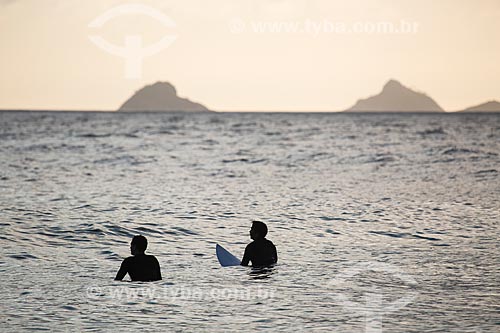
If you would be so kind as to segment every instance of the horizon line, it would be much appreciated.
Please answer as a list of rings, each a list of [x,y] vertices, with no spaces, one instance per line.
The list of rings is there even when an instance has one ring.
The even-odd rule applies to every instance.
[[[107,110],[100,110],[92,109],[94,110],[76,109],[0,109],[0,112],[79,112],[98,113],[96,112],[105,113],[118,113],[122,114],[133,113],[185,113],[189,114],[210,113],[344,113],[348,114],[353,113],[363,114],[376,113],[403,114],[419,113],[430,114],[459,113],[500,113],[500,111],[467,111],[463,110],[451,111],[425,111],[421,110],[409,111],[352,111],[344,110],[340,111],[328,110],[307,110],[309,111],[301,110],[234,110],[230,111],[226,110],[190,111],[170,111],[166,110],[162,111],[153,110],[133,111]]]

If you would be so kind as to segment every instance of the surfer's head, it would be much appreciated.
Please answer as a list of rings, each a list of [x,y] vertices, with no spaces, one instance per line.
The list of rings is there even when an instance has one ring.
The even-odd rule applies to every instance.
[[[141,235],[136,235],[138,236],[134,236],[131,242],[131,246],[130,247],[132,256],[133,255],[140,254],[144,253],[147,247],[147,238]]]
[[[258,239],[262,239],[266,237],[268,230],[266,224],[260,221],[252,221],[252,226],[250,230],[250,235],[251,239],[255,240]]]

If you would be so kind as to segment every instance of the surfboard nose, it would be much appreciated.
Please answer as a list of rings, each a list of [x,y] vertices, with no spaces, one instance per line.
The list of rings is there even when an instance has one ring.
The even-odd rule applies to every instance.
[[[222,267],[235,266],[239,266],[242,262],[228,251],[218,244],[216,244],[216,253],[218,260]]]

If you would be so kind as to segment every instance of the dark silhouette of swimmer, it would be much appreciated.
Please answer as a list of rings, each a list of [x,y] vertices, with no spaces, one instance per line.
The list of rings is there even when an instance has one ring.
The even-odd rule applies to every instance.
[[[147,239],[141,235],[134,236],[131,242],[130,248],[132,256],[124,259],[118,272],[114,280],[122,280],[125,276],[128,273],[132,281],[155,281],[162,280],[159,262],[154,255],[146,255],[145,251],[147,247]]]
[[[258,221],[253,221],[252,226],[250,230],[250,236],[254,241],[248,245],[245,250],[243,258],[241,264],[243,266],[248,266],[249,262],[251,262],[253,267],[260,267],[272,265],[276,263],[278,259],[276,248],[273,243],[269,240],[265,238],[267,234],[268,229],[265,223]]]

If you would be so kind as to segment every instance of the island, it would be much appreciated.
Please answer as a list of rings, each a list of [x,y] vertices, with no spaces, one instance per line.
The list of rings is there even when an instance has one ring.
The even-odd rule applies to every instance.
[[[492,112],[492,113],[496,112],[500,112],[500,102],[493,100],[482,104],[467,108],[467,109],[460,111],[461,112]]]
[[[179,112],[205,112],[210,111],[208,108],[201,104],[193,102],[186,98],[179,97],[174,86],[168,82],[157,82],[151,85],[148,85],[139,90],[120,107],[118,111],[136,112],[145,111],[156,111]]]
[[[424,93],[414,91],[406,87],[396,80],[389,80],[384,86],[382,90],[379,94],[363,99],[358,100],[355,105],[344,111],[349,112],[444,112],[444,110],[431,98]]]

